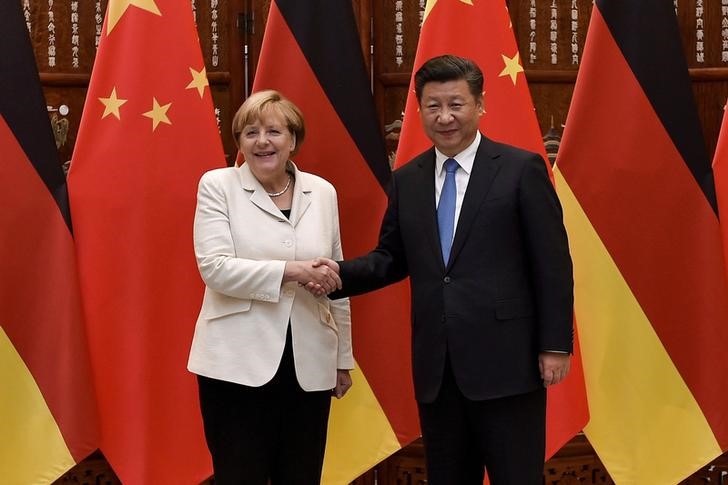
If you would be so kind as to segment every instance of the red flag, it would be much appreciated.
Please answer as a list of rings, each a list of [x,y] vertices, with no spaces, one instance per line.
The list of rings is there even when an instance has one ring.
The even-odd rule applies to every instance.
[[[711,168],[701,131],[673,3],[660,0],[595,0],[584,51],[555,171],[574,260],[575,302],[583,351],[590,420],[584,431],[616,483],[677,483],[722,453],[728,446],[728,393],[722,384],[728,372],[725,350],[728,344],[728,294]]]
[[[2,387],[0,394],[0,466],[3,484],[51,483],[98,447],[96,412],[82,312],[65,181],[56,149],[30,41],[19,2],[1,2],[0,7],[0,45],[7,46],[0,60],[0,137],[3,173],[0,179],[3,208],[0,213],[0,380]]]
[[[481,119],[480,130],[490,138],[541,154],[550,173],[550,165],[546,162],[544,146],[531,99],[505,2],[501,0],[485,2],[445,1],[430,0],[427,4],[413,69],[414,73],[429,59],[438,55],[451,54],[471,59],[482,69],[484,77],[484,114]],[[547,459],[584,427],[588,418],[578,338],[575,342],[570,374],[566,380],[548,390],[546,455]],[[432,142],[427,138],[421,124],[412,76],[403,125],[395,165],[401,166],[431,146]]]
[[[320,175],[332,182],[338,191],[343,247],[346,257],[353,257],[366,252],[376,245],[381,218],[386,206],[385,187],[390,176],[384,144],[377,122],[367,74],[364,67],[354,16],[349,2],[277,0],[272,2],[253,90],[278,89],[301,108],[307,124],[306,140],[295,160],[302,169]],[[333,402],[323,480],[325,484],[347,483],[418,436],[419,430],[411,376],[409,307],[406,286],[399,284],[352,300],[352,329],[357,370],[353,373],[354,385],[343,400]]]
[[[728,112],[724,105],[724,116],[712,166],[715,180],[716,191],[719,214],[721,215],[721,227],[723,243],[724,259],[726,266],[726,271],[728,275]]]
[[[116,1],[110,1],[71,166],[70,187],[72,214],[75,221],[80,272],[101,420],[101,449],[125,484],[197,484],[211,474],[212,468],[204,440],[195,377],[186,371],[187,357],[203,289],[194,258],[192,232],[197,182],[204,171],[225,164],[214,116],[211,97],[190,3],[171,0]]]

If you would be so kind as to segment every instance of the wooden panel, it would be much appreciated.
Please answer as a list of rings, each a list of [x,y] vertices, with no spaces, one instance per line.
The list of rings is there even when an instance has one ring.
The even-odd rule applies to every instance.
[[[583,50],[592,4],[591,0],[550,0],[545,2],[541,0],[522,0],[518,2],[509,2],[513,25],[521,55],[522,63],[526,69],[577,70]]]
[[[106,7],[107,0],[82,1],[78,0],[63,1],[53,0],[22,0],[23,9],[30,24],[31,39],[35,50],[38,67],[41,72],[89,72],[93,63],[96,42]]]
[[[61,164],[66,164],[70,161],[77,134],[87,89],[87,85],[76,85],[44,86],[44,92],[57,145]]]
[[[728,31],[724,31],[722,23],[728,20],[728,5],[724,6],[718,0],[679,0],[677,11],[681,33],[689,66],[693,68],[702,67],[728,66]]]

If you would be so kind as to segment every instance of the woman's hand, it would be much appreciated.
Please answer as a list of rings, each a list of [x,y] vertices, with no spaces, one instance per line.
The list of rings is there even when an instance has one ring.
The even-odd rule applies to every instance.
[[[339,278],[339,284],[338,289],[342,289],[342,284],[339,275],[340,268],[337,262],[329,258],[322,257],[318,257],[313,260],[313,264],[314,268],[322,267],[327,265]],[[306,289],[317,297],[322,296],[322,291],[316,283],[311,281],[303,285]]]
[[[332,390],[332,394],[338,399],[341,399],[346,393],[352,385],[352,380],[350,376],[350,370],[338,369],[337,372],[337,382],[336,387]]]
[[[341,289],[342,284],[338,274],[327,265],[315,266],[313,260],[306,261],[287,261],[284,272],[283,282],[297,281],[301,286],[306,285],[307,289],[317,297],[323,296],[337,289]]]

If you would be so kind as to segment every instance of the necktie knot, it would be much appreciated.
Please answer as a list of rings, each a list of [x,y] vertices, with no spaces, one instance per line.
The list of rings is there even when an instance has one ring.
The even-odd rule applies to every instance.
[[[444,163],[444,165],[445,169],[448,174],[453,173],[457,172],[456,171],[459,166],[458,162],[456,160],[452,158],[448,158]]]

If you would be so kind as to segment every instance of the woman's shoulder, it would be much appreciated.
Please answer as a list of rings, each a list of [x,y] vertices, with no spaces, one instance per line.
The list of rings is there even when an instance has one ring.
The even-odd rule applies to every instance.
[[[335,189],[332,183],[320,176],[307,172],[297,170],[296,175],[297,178],[305,189],[315,189],[335,192]]]
[[[230,179],[234,179],[238,177],[238,167],[223,167],[209,170],[202,175],[200,182],[221,182]]]

